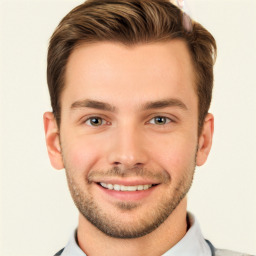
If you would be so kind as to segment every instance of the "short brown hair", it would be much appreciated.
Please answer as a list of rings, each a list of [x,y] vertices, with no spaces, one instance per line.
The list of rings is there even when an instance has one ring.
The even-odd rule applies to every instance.
[[[77,45],[82,42],[91,42],[108,41],[119,42],[131,46],[136,44],[163,41],[179,38],[186,42],[194,64],[196,83],[196,88],[199,104],[198,129],[200,133],[201,128],[210,106],[212,96],[213,80],[213,67],[216,56],[216,43],[214,38],[202,25],[190,19],[192,29],[187,29],[184,23],[184,13],[177,7],[167,0],[88,0],[75,8],[63,18],[53,34],[50,41],[48,53],[47,78],[51,101],[52,108],[58,125],[60,125],[60,97],[65,85],[65,70],[69,56]]]

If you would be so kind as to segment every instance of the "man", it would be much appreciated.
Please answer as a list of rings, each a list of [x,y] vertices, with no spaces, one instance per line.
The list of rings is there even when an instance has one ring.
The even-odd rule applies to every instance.
[[[78,227],[67,246],[56,254],[64,256],[125,255],[243,255],[235,252],[215,249],[211,243],[203,238],[198,223],[192,214],[187,212],[187,193],[192,183],[195,167],[204,164],[211,149],[214,121],[213,115],[208,112],[211,100],[213,81],[213,68],[216,52],[216,44],[212,35],[198,23],[192,20],[179,8],[166,0],[89,0],[70,12],[60,23],[53,35],[49,44],[47,77],[53,111],[44,114],[44,120],[47,148],[52,166],[57,169],[65,168],[70,192],[79,211],[79,220]]]

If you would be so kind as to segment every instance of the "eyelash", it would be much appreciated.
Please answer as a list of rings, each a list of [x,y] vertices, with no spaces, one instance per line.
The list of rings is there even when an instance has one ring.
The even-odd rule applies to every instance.
[[[109,122],[107,122],[104,118],[97,116],[92,116],[88,118],[83,122],[89,126],[94,127],[99,127],[103,125],[109,124]],[[165,116],[157,115],[159,116],[155,116],[150,119],[147,123],[150,124],[155,124],[156,126],[157,124],[150,122],[153,120],[157,121],[156,120],[156,118],[163,118],[166,122],[163,124],[159,124],[158,125],[159,126],[163,126],[174,122],[173,120]],[[98,125],[92,125],[91,121],[93,120],[91,119],[100,119],[102,123],[101,123]],[[90,122],[90,124],[86,123],[89,122]]]
[[[162,126],[171,123],[169,122],[173,122],[173,120],[167,117],[163,116],[156,116],[152,118],[151,118],[149,122],[148,123],[152,124],[151,121],[152,120],[156,120],[156,118],[162,118],[166,120],[170,120],[168,122],[163,124],[159,124],[159,126]]]
[[[92,116],[88,118],[83,122],[86,124],[93,127],[101,126],[108,123],[104,118],[96,116]],[[102,125],[102,123],[99,125],[95,125],[95,126],[91,124],[88,124],[86,123],[92,121],[92,119],[101,119],[103,123]]]

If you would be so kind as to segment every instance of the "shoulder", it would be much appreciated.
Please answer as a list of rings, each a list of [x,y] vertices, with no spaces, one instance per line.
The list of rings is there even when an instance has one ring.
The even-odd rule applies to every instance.
[[[246,254],[232,251],[228,250],[220,249],[216,249],[215,254],[215,256],[254,256],[252,255]]]

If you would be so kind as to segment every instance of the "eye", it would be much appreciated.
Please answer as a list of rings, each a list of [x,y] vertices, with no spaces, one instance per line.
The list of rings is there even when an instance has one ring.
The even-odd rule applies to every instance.
[[[85,121],[85,125],[86,124],[90,126],[100,126],[107,123],[103,118],[99,117],[91,117],[89,118]]]
[[[151,124],[164,125],[168,123],[172,122],[172,120],[166,117],[162,116],[157,116],[153,118],[148,122]]]

